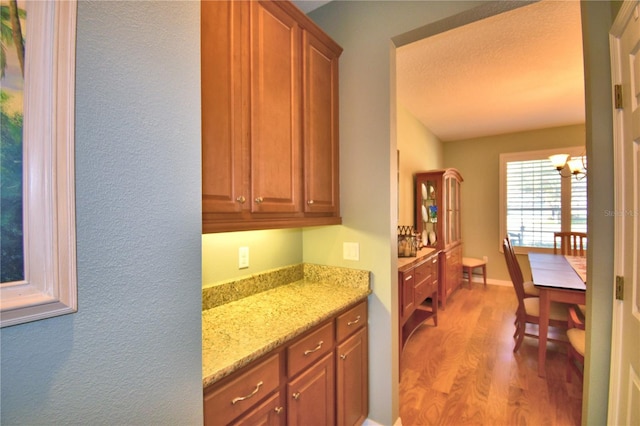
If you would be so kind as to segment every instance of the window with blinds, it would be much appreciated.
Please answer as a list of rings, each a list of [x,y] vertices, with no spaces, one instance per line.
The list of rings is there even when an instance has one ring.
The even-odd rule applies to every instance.
[[[553,248],[553,233],[561,230],[586,232],[587,203],[586,184],[586,176],[579,180],[574,177],[562,177],[547,158],[557,150],[501,155],[501,185],[502,189],[501,226],[502,235],[509,235],[514,246],[540,248]],[[581,158],[581,156],[572,154],[572,158]],[[568,176],[568,170],[562,172]]]

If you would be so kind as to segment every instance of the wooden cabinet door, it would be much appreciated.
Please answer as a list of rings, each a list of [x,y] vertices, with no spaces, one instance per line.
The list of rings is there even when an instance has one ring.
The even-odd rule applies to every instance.
[[[253,410],[232,424],[235,426],[253,426],[257,425],[266,426],[284,426],[286,423],[286,414],[284,406],[283,396],[278,392],[259,405]]]
[[[249,198],[248,187],[248,136],[246,126],[248,122],[246,107],[248,96],[243,91],[243,87],[248,86],[248,59],[246,55],[249,38],[246,29],[248,21],[249,2],[241,2],[203,1],[201,5],[201,70],[202,134],[202,205],[203,213],[238,213],[247,208],[244,202]]]
[[[287,403],[287,424],[293,426],[323,426],[335,424],[335,388],[334,361],[333,352],[323,358],[287,385],[288,394]]]
[[[301,31],[297,22],[274,2],[251,1],[251,36],[250,40],[251,52],[251,98],[250,102],[251,138],[251,212],[288,213],[301,212],[302,159],[301,154]]]
[[[367,326],[362,329],[339,345],[336,350],[337,380],[336,386],[337,426],[349,426],[362,424],[367,417],[368,411],[368,351]]]
[[[338,160],[339,156],[338,131],[338,59],[339,51],[332,50],[312,33],[303,30],[303,69],[304,117],[304,213],[339,213],[339,169]]]

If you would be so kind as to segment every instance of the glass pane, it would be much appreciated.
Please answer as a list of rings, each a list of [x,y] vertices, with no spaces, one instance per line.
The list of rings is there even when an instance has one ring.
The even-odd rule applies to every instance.
[[[438,215],[437,199],[438,189],[435,181],[431,180],[426,180],[418,182],[419,187],[418,189],[419,193],[418,198],[422,200],[420,204],[420,209],[417,220],[418,225],[418,231],[423,233],[421,237],[423,244],[432,246],[436,244],[437,238],[436,229],[439,213]]]
[[[24,279],[24,260],[22,182],[23,101],[24,75],[23,67],[24,61],[24,46],[26,23],[26,14],[23,1],[11,2],[3,0],[0,4],[1,14],[3,61],[0,61],[1,68],[0,83],[0,112],[1,116],[0,161],[0,246],[1,253],[0,270],[0,282],[20,281]],[[6,28],[11,37],[4,37]]]

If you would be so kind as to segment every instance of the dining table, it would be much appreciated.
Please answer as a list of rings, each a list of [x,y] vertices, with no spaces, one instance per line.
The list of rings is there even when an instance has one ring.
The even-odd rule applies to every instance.
[[[550,309],[551,301],[573,304],[585,304],[587,283],[586,268],[586,258],[584,257],[545,253],[529,253],[528,257],[534,285],[539,289],[539,300],[540,304],[539,323],[538,372],[538,377],[546,377],[545,367]]]

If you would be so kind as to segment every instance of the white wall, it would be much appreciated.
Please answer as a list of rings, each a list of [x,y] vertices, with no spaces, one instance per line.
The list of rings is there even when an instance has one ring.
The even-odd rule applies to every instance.
[[[8,425],[90,424],[95,425],[197,425],[202,423],[201,298],[200,247],[201,243],[199,2],[182,2],[80,1],[78,6],[76,118],[76,174],[78,313],[1,329],[1,424]]]

